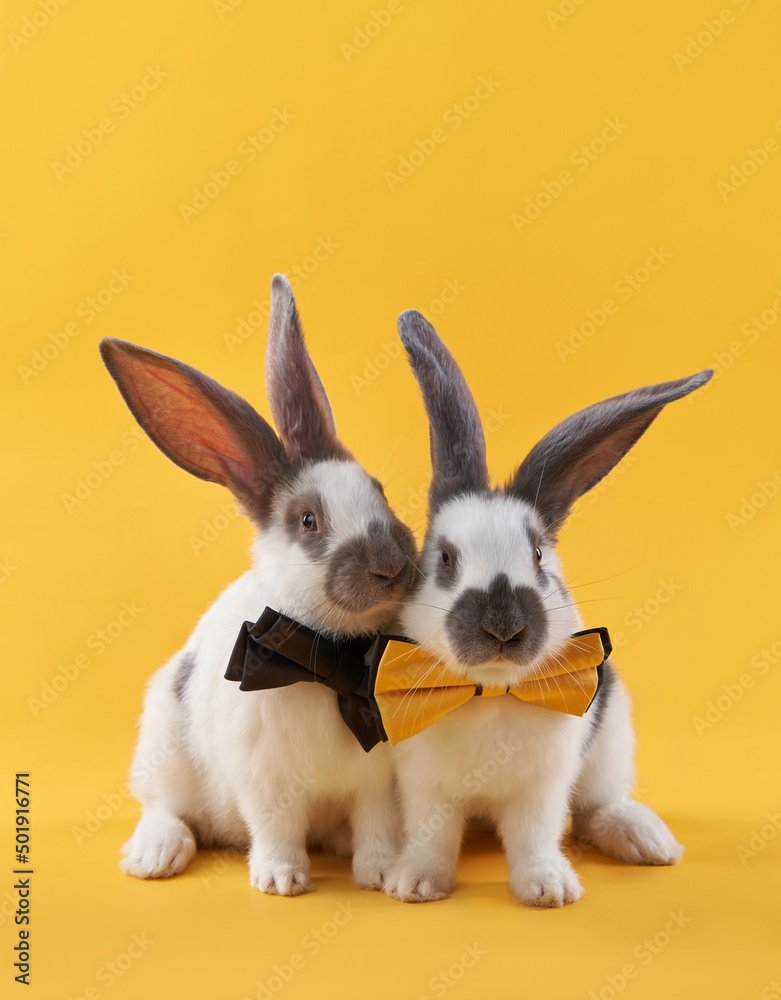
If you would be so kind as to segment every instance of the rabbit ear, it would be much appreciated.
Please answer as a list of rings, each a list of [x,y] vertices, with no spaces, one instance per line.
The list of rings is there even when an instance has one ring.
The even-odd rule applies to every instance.
[[[102,358],[132,413],[155,444],[174,462],[197,477],[227,486],[249,511],[266,512],[272,491],[284,473],[288,463],[284,450],[271,427],[245,400],[195,369],[173,359],[114,338],[104,338],[99,345]]]
[[[323,385],[307,351],[291,286],[283,275],[275,274],[271,284],[271,308],[266,357],[266,386],[272,414],[281,440],[289,454],[306,458],[330,458],[351,459],[351,455],[338,439],[331,409]]]
[[[568,515],[575,500],[599,482],[620,460],[637,441],[666,404],[689,394],[709,381],[713,374],[712,370],[705,370],[691,377],[641,388],[592,405],[565,419],[546,435],[531,451],[507,486],[507,490],[534,506],[554,535]]]
[[[430,421],[430,440],[433,475],[429,493],[430,511],[434,512],[448,499],[457,493],[487,490],[489,482],[484,434],[474,399],[455,360],[434,329],[418,311],[410,310],[401,314],[398,321],[399,333],[409,356],[411,366],[419,384]]]

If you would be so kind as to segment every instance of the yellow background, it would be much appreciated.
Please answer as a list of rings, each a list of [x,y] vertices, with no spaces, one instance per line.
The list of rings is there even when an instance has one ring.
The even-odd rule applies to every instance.
[[[0,882],[3,996],[12,991],[11,923],[13,775],[33,772],[33,998],[249,997],[297,952],[306,955],[280,997],[554,997],[770,998],[781,975],[778,939],[780,835],[766,817],[781,810],[778,775],[781,664],[752,659],[781,640],[776,579],[781,497],[756,485],[781,476],[778,427],[781,168],[780,10],[768,0],[638,4],[607,0],[456,5],[440,0],[267,4],[49,2],[48,21],[35,0],[11,0],[3,9],[2,317],[3,535],[0,552],[5,682],[0,708],[2,750]],[[267,416],[262,374],[266,324],[236,345],[229,336],[267,295],[272,273],[299,270],[298,306],[343,437],[419,530],[428,471],[427,426],[413,381],[397,348],[395,316],[413,306],[431,317],[461,363],[487,422],[490,467],[500,479],[544,432],[574,409],[618,392],[714,366],[720,373],[708,389],[666,410],[610,484],[584,499],[560,546],[587,623],[624,634],[615,656],[636,702],[640,791],[689,847],[682,866],[652,871],[571,849],[587,892],[582,902],[555,913],[523,909],[510,897],[502,852],[486,833],[471,837],[451,900],[414,908],[351,887],[348,862],[315,855],[316,894],[291,901],[251,891],[243,860],[203,852],[180,879],[147,884],[121,875],[116,857],[139,812],[123,790],[144,683],[182,643],[198,616],[245,565],[249,527],[220,510],[229,496],[184,474],[132,433],[135,424],[98,359],[98,338],[116,335],[188,361],[247,397]],[[181,207],[232,159],[239,173],[188,222]],[[360,910],[316,955],[301,943],[342,905]],[[47,706],[35,702],[80,654],[90,662]],[[105,966],[125,954],[134,934],[153,943],[113,982]],[[485,953],[453,986],[435,978],[459,961],[467,943]],[[142,609],[108,646],[95,636],[117,619],[124,602]],[[618,306],[589,337],[572,335],[607,298]],[[117,270],[128,275],[99,313],[89,305]],[[546,207],[520,233],[513,222],[532,198]],[[272,139],[250,163],[241,144],[257,134]],[[667,255],[655,273],[638,271],[654,249]],[[66,171],[57,166],[83,140],[85,155]],[[665,940],[671,912],[689,922]],[[545,199],[564,169],[573,180]],[[608,118],[621,133],[601,142]]]

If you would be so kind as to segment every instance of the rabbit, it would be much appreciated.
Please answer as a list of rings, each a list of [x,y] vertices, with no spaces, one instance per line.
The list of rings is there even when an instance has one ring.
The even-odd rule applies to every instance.
[[[352,855],[352,876],[361,887],[381,889],[384,873],[397,851],[392,769],[388,746],[365,754],[341,720],[335,691],[314,683],[247,692],[223,678],[236,636],[244,620],[255,621],[266,605],[330,636],[373,636],[392,617],[412,583],[416,550],[411,534],[390,509],[380,482],[362,469],[338,438],[325,391],[306,348],[291,287],[283,275],[273,276],[265,379],[277,433],[247,402],[198,371],[178,361],[116,339],[104,339],[99,346],[103,360],[139,424],[167,457],[197,477],[227,486],[260,534],[252,549],[252,568],[226,589],[203,616],[183,649],[155,674],[147,692],[131,776],[132,787],[142,806],[142,816],[123,850],[122,871],[137,878],[160,878],[182,873],[196,852],[196,845],[248,848],[250,885],[266,893],[293,896],[312,890],[307,843],[324,842]]]
[[[712,371],[630,392],[596,403],[567,418],[541,439],[502,489],[490,486],[484,436],[475,402],[451,353],[419,312],[403,312],[398,326],[429,415],[433,474],[429,494],[429,519],[416,582],[401,614],[403,633],[435,657],[428,674],[435,685],[437,663],[473,684],[503,686],[522,681],[544,656],[554,656],[572,634],[583,628],[577,608],[563,580],[554,545],[575,500],[599,482],[634,444],[667,403],[691,393],[710,379]],[[511,694],[474,698],[393,748],[395,770],[404,814],[405,839],[398,860],[386,877],[385,892],[400,902],[440,900],[452,892],[465,819],[473,815],[490,820],[500,834],[509,864],[511,890],[524,905],[558,907],[581,898],[581,883],[559,847],[571,812],[574,834],[621,861],[657,865],[678,863],[684,850],[661,819],[648,807],[632,799],[634,738],[627,692],[608,660],[594,703],[581,718],[523,702]]]

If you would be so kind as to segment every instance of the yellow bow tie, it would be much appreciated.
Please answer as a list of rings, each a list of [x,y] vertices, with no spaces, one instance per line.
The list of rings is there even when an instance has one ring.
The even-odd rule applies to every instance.
[[[388,740],[394,745],[418,733],[475,696],[490,697],[509,694],[526,703],[581,717],[593,701],[601,678],[600,668],[612,650],[607,629],[599,628],[576,633],[556,655],[543,660],[525,680],[511,686],[481,686],[453,673],[434,656],[415,644],[401,639],[389,639],[376,668],[373,695]]]

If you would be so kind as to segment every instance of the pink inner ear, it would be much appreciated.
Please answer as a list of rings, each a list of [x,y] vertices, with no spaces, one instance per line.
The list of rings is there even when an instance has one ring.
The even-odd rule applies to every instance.
[[[252,463],[238,436],[228,422],[203,395],[203,391],[191,383],[185,375],[161,365],[145,363],[124,357],[120,363],[124,371],[123,386],[133,402],[132,408],[143,427],[169,456],[195,474],[227,486],[238,480],[247,490],[255,487]]]
[[[633,445],[642,431],[650,421],[649,414],[645,413],[640,415],[629,424],[622,427],[601,443],[577,464],[575,476],[577,495],[584,493],[604,477]]]

